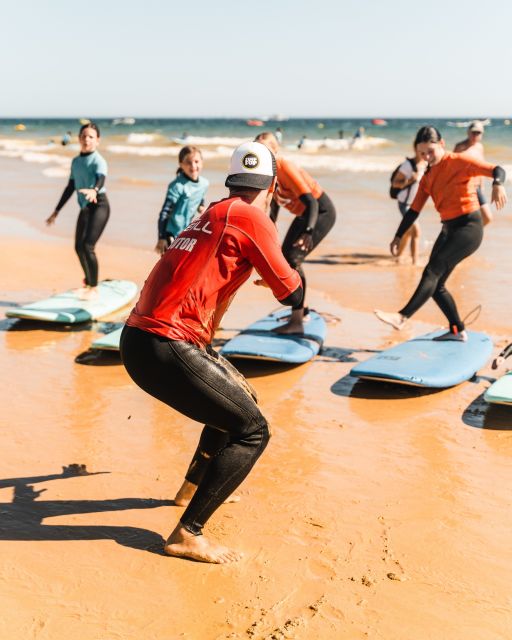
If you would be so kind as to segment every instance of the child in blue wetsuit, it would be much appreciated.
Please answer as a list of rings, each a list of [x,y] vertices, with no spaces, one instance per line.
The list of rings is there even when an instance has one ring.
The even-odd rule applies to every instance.
[[[95,251],[95,245],[103,232],[110,216],[110,206],[106,195],[105,180],[107,173],[107,163],[97,150],[100,138],[99,127],[94,123],[89,123],[82,126],[79,132],[80,155],[73,159],[69,181],[54,211],[45,222],[49,225],[53,224],[62,208],[76,189],[80,210],[75,231],[75,249],[84,272],[84,287],[78,290],[80,297],[84,298],[95,297],[98,280],[98,263]]]
[[[176,178],[169,184],[166,198],[159,215],[158,222],[158,241],[155,249],[159,254],[163,254],[172,242],[189,224],[196,213],[201,212],[204,208],[204,199],[209,183],[206,179],[200,176],[203,164],[201,151],[196,146],[186,146],[181,149],[178,157],[179,165]]]

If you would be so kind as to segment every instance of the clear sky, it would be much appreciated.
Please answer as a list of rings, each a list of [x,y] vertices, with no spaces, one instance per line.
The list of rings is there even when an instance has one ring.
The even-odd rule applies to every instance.
[[[74,0],[2,0],[2,32],[0,40],[0,117],[129,116],[193,117],[198,116],[267,116],[278,113],[292,117],[413,117],[510,116],[512,112],[512,83],[509,77],[511,55],[512,1],[493,0],[492,4],[474,0],[286,0],[196,0],[88,0],[82,3]]]

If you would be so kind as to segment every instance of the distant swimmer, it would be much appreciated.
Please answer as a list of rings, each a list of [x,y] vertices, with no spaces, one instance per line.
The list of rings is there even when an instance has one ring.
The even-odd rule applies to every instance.
[[[419,185],[418,191],[410,209],[405,214],[390,245],[391,255],[397,255],[403,235],[417,219],[430,195],[441,217],[442,229],[433,247],[429,260],[416,290],[407,304],[397,313],[375,310],[378,318],[397,329],[403,328],[409,318],[421,308],[430,298],[434,300],[448,320],[449,331],[436,339],[467,340],[464,324],[459,315],[454,299],[445,286],[447,280],[457,265],[477,250],[481,243],[483,235],[483,227],[474,178],[481,176],[493,178],[492,199],[498,210],[504,206],[507,200],[504,184],[506,176],[503,168],[484,162],[469,155],[447,152],[443,138],[435,127],[425,125],[418,132],[414,143],[422,159],[428,163],[428,168]]]
[[[61,145],[63,146],[67,146],[71,141],[72,132],[71,131],[67,131],[63,136],[61,140]]]
[[[484,161],[484,150],[482,141],[484,130],[484,125],[482,121],[477,120],[470,123],[467,130],[467,138],[455,145],[454,152],[459,153],[466,153],[471,155],[477,159]],[[490,206],[488,205],[482,190],[482,180],[481,178],[476,181],[478,198],[480,205],[480,209],[484,226],[492,221],[493,215]]]
[[[80,155],[73,159],[69,181],[54,211],[45,222],[49,225],[54,224],[59,212],[76,189],[80,210],[75,231],[75,249],[80,261],[85,276],[84,287],[79,290],[79,295],[84,298],[95,297],[98,280],[98,263],[95,251],[95,246],[103,232],[108,221],[110,213],[110,206],[106,194],[105,181],[107,173],[107,163],[97,150],[100,140],[100,131],[98,126],[91,122],[82,126],[79,131]]]
[[[210,346],[213,336],[232,298],[255,268],[261,279],[256,283],[266,285],[283,305],[295,306],[302,301],[303,293],[299,274],[288,265],[280,249],[277,232],[266,212],[276,181],[275,158],[264,145],[249,141],[236,148],[231,158],[229,174],[225,182],[230,196],[213,204],[179,236],[156,264],[146,281],[137,304],[131,313],[122,334],[120,346],[123,363],[135,383],[148,393],[188,417],[205,425],[177,504],[189,503],[163,548],[168,555],[215,563],[227,563],[239,560],[243,554],[214,542],[202,535],[203,527],[216,510],[228,499],[247,476],[267,445],[270,435],[268,423],[257,405],[255,393],[242,375]]]
[[[274,134],[279,145],[283,144],[282,143],[283,137],[283,133],[281,127],[277,127],[274,133]]]
[[[365,127],[361,126],[356,130],[356,131],[353,136],[353,140],[356,141],[354,140],[362,139],[365,135]]]
[[[397,199],[400,213],[403,217],[411,205],[416,195],[419,183],[427,167],[426,162],[421,158],[416,145],[414,157],[406,158],[393,173],[391,181],[390,195]],[[408,244],[410,244],[411,257],[413,265],[417,265],[419,256],[420,232],[419,222],[415,222],[403,236],[396,256],[400,259]]]
[[[304,170],[280,155],[278,142],[272,133],[265,132],[258,135],[256,140],[265,144],[276,157],[278,186],[271,204],[271,218],[276,222],[281,205],[296,216],[283,241],[282,250],[289,264],[298,271],[301,277],[304,294],[306,290],[306,279],[302,264],[308,255],[325,237],[333,227],[336,219],[336,213],[333,203],[317,182]],[[280,333],[304,333],[304,328],[304,300],[293,306],[290,320],[276,331]]]
[[[165,200],[158,218],[158,241],[155,249],[157,253],[163,254],[178,235],[186,228],[197,213],[202,213],[204,206],[204,199],[209,184],[208,180],[200,175],[203,165],[201,150],[194,146],[185,146],[180,151],[178,157],[179,165],[176,178],[169,184]]]
[[[307,137],[306,135],[302,135],[297,144],[297,149],[300,150],[301,150],[305,143],[307,139]],[[277,141],[277,138],[276,139]]]

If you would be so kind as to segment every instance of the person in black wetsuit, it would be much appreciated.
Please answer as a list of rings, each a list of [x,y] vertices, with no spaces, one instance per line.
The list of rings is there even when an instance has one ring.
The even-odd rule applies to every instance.
[[[78,295],[83,298],[94,297],[98,281],[98,263],[95,251],[95,246],[104,230],[110,216],[110,205],[106,194],[105,181],[107,173],[107,163],[97,150],[100,138],[99,127],[92,122],[81,127],[79,134],[79,139],[81,150],[80,155],[72,160],[70,179],[54,211],[45,222],[49,225],[53,224],[62,208],[76,189],[80,210],[75,231],[75,249],[84,272],[84,287],[77,290]]]

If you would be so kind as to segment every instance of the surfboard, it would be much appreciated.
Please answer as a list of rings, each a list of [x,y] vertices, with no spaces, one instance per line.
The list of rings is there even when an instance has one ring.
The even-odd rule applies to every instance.
[[[484,394],[484,400],[492,404],[497,404],[512,405],[512,371],[510,371],[497,380],[488,388]]]
[[[351,371],[351,375],[359,378],[431,388],[444,388],[453,386],[471,378],[490,359],[493,346],[490,338],[484,333],[468,331],[468,342],[461,342],[453,340],[445,341],[437,341],[433,339],[447,331],[439,330],[418,337],[385,350],[358,364]]]
[[[119,351],[120,347],[120,339],[124,324],[122,326],[104,335],[97,339],[91,344],[90,348],[94,350]]]
[[[249,326],[225,344],[219,352],[224,356],[230,358],[239,358],[274,361],[295,364],[305,363],[319,353],[326,336],[326,325],[323,317],[314,311],[310,311],[305,322],[305,334],[287,335],[281,335],[272,331],[283,324],[283,319],[290,314],[290,310],[285,308],[270,314]]]
[[[97,319],[121,308],[130,302],[135,296],[137,292],[137,286],[134,282],[122,280],[104,280],[99,283],[97,288],[98,292],[94,299],[88,300],[81,300],[74,289],[58,294],[45,299],[22,306],[8,309],[6,313],[6,317],[69,324],[81,323]]]

